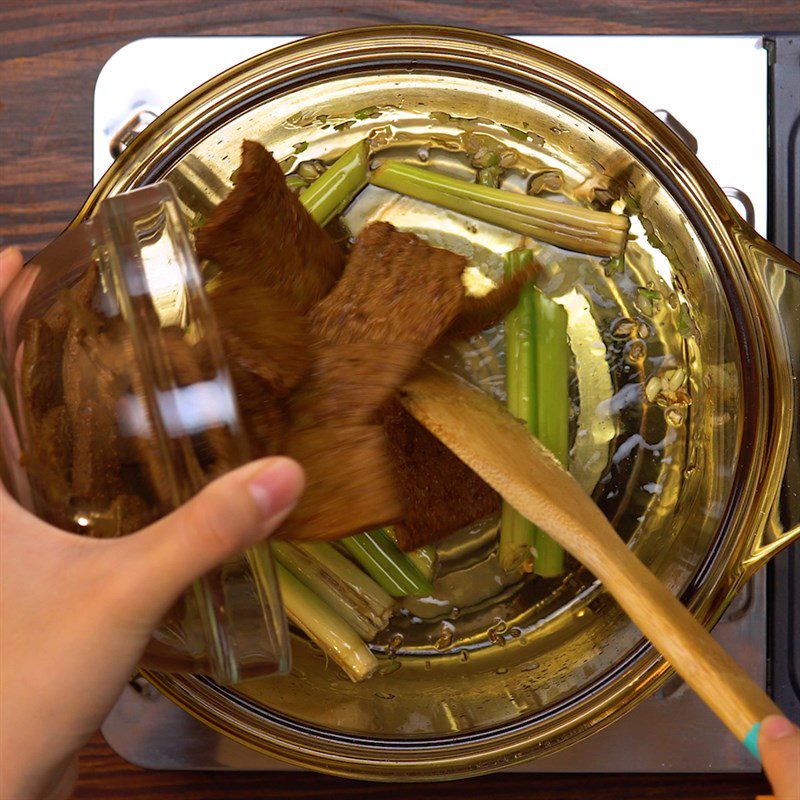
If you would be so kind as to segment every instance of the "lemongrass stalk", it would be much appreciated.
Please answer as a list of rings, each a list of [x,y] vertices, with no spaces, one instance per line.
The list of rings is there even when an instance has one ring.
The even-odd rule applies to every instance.
[[[434,545],[429,544],[405,553],[406,557],[419,571],[427,580],[432,581],[434,576],[438,562],[438,555]],[[399,546],[397,537],[393,528],[384,529],[395,544]]]
[[[276,559],[297,578],[316,594],[366,641],[371,641],[379,631],[386,627],[391,613],[392,602],[390,597],[388,604],[377,607],[366,601],[364,595],[354,590],[346,580],[342,579],[336,571],[329,569],[315,558],[313,551],[302,549],[290,542],[272,541],[271,546]],[[362,573],[363,577],[369,581],[369,577]]]
[[[536,435],[537,431],[536,395],[534,358],[536,330],[534,326],[534,316],[535,288],[529,282],[521,290],[518,304],[505,318],[505,343],[507,407],[511,414],[522,421],[530,432]],[[535,542],[535,526],[503,500],[498,551],[501,568],[510,572],[520,567],[527,568],[532,562],[532,552]],[[506,254],[506,275],[509,276],[530,264],[533,258],[532,250],[517,250]]]
[[[298,174],[290,174],[286,176],[286,185],[292,190],[298,192],[308,187],[309,184],[307,180]]]
[[[353,628],[327,606],[325,602],[278,562],[275,567],[285,610],[290,621],[323,650],[347,675],[354,682],[361,682],[372,676],[378,668],[379,662]]]
[[[570,405],[568,387],[570,359],[570,353],[567,329],[567,314],[564,308],[537,291],[534,300],[534,306],[536,338],[535,343],[535,362],[536,410],[537,414],[536,435],[543,445],[549,449],[564,467],[568,467],[569,457],[569,411]],[[555,542],[545,533],[537,528],[535,538],[536,557],[534,567],[536,574],[546,577],[557,576],[563,572],[564,552],[561,546]]]
[[[318,178],[309,186],[300,192],[299,200],[319,225],[325,226],[339,213],[345,208],[366,183],[369,169],[369,145],[366,139],[358,142],[347,150]]]
[[[375,185],[456,211],[565,249],[608,258],[619,256],[625,247],[629,226],[627,217],[572,204],[562,203],[465,181],[425,168],[396,161],[387,161],[372,174],[370,180]]]
[[[360,596],[382,616],[390,615],[394,605],[394,600],[386,591],[357,565],[330,543],[321,541],[292,542],[297,547],[309,553],[327,569],[337,574],[341,580],[345,581],[351,589]]]
[[[433,594],[433,588],[430,583],[398,548],[383,529],[376,530],[341,539],[341,543],[352,557],[362,566],[364,570],[393,597],[414,596],[427,596]]]

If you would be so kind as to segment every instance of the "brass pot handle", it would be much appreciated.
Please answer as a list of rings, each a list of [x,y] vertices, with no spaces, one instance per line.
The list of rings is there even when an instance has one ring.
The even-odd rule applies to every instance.
[[[775,426],[777,439],[775,447],[783,473],[781,487],[763,531],[754,541],[744,568],[755,570],[792,542],[800,538],[800,265],[748,226],[741,226],[736,233],[738,248],[752,278],[758,287],[763,321],[772,350],[771,367],[776,387],[776,397],[782,408],[775,412],[781,422]]]

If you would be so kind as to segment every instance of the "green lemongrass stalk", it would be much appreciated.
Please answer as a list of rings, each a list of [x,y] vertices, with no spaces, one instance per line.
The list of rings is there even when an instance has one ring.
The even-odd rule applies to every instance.
[[[394,605],[394,600],[381,586],[370,577],[357,565],[330,543],[321,541],[299,542],[292,543],[299,548],[309,553],[327,569],[336,574],[371,607],[379,611],[379,616],[390,615]]]
[[[438,555],[434,545],[429,544],[405,553],[405,555],[408,559],[429,582],[433,579],[438,561]],[[393,528],[387,528],[385,530],[394,543],[399,546],[397,537]]]
[[[361,682],[372,676],[378,668],[379,662],[353,628],[327,606],[325,602],[278,562],[274,566],[288,619],[322,649],[324,653],[340,666],[352,681]]]
[[[388,601],[377,606],[366,599],[367,594],[354,589],[349,582],[316,558],[313,549],[302,549],[292,542],[272,541],[271,546],[276,559],[297,578],[316,594],[366,641],[371,641],[379,631],[386,627],[391,614],[392,600],[384,593]],[[367,575],[360,573],[364,580],[373,583]],[[348,561],[342,556],[342,561]]]
[[[625,248],[629,226],[627,217],[571,204],[558,202],[460,180],[429,169],[395,161],[387,161],[373,173],[370,179],[373,184],[403,194],[411,196],[569,250],[610,258],[618,256]]]
[[[365,571],[393,597],[416,596],[427,596],[433,594],[433,588],[430,583],[398,548],[382,528],[345,538],[340,541],[350,555],[362,566]]]
[[[286,184],[291,189],[298,192],[308,187],[309,184],[307,180],[298,174],[290,174],[286,176]]]
[[[567,331],[567,313],[563,307],[536,291],[534,301],[535,325],[535,383],[537,387],[536,404],[537,419],[535,435],[555,456],[564,467],[569,468],[569,411],[570,405],[568,387],[570,359],[570,352]],[[537,528],[535,539],[536,557],[534,567],[536,574],[546,577],[557,576],[563,572],[564,552],[561,546],[555,542],[545,533]]]
[[[536,332],[534,310],[536,289],[530,282],[521,290],[518,305],[505,317],[505,343],[507,408],[511,414],[522,421],[530,432],[537,434],[535,347]],[[532,562],[533,548],[535,544],[535,526],[503,500],[498,553],[501,567],[509,572],[521,567],[527,569]],[[531,250],[515,250],[506,255],[506,275],[509,276],[530,264],[534,258]]]
[[[369,169],[369,143],[363,139],[348,149],[318,178],[309,186],[300,192],[299,200],[318,224],[324,227],[339,213],[345,208],[366,183]]]

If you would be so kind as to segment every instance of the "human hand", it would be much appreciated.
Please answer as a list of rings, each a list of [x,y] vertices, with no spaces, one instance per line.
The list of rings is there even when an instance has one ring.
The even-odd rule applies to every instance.
[[[25,511],[0,485],[0,602],[4,619],[0,631],[0,796],[9,800],[53,799],[69,797],[77,775],[77,753],[99,726],[137,665],[155,627],[186,586],[221,562],[272,533],[293,509],[305,484],[302,469],[295,461],[278,457],[259,460],[224,475],[175,512],[139,532],[116,540],[91,539],[58,530]],[[0,294],[23,264],[18,250],[0,252]]]
[[[779,716],[772,716],[765,719],[761,725],[758,738],[758,749],[761,756],[765,772],[772,786],[776,800],[798,800],[800,796],[800,730],[787,719]]]

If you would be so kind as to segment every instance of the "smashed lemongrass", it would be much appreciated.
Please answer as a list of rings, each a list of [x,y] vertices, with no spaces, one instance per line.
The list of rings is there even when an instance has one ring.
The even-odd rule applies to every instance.
[[[534,295],[535,361],[536,411],[537,415],[536,436],[543,445],[548,448],[565,469],[569,464],[569,417],[570,409],[569,390],[570,350],[567,329],[567,312],[563,307],[537,290]],[[541,530],[536,528],[534,572],[544,577],[555,577],[563,572],[564,552],[562,547]]]
[[[347,150],[319,177],[309,186],[301,191],[299,195],[300,201],[318,224],[323,227],[345,208],[366,183],[369,169],[369,145],[366,139],[358,142]]]
[[[434,591],[431,584],[399,549],[383,529],[376,530],[341,539],[341,543],[347,551],[363,568],[375,580],[393,597],[413,596],[428,596]]]
[[[287,570],[279,561],[275,568],[284,606],[288,619],[312,641],[355,682],[361,682],[372,676],[379,668],[379,661],[352,627],[326,605],[324,601]]]
[[[427,544],[417,549],[404,553],[408,559],[429,582],[433,580],[438,562],[438,555],[436,548],[433,544]],[[399,546],[397,536],[392,528],[384,529],[395,544]]]
[[[444,207],[565,249],[608,258],[619,256],[625,248],[629,226],[627,217],[572,204],[562,203],[465,181],[425,168],[397,161],[388,161],[373,173],[370,179],[374,185]]]
[[[521,290],[518,305],[505,317],[505,340],[507,408],[512,415],[523,422],[531,433],[536,433],[534,348],[535,344],[533,284],[528,283]],[[507,502],[503,500],[498,553],[501,567],[508,572],[530,565],[535,539],[535,527],[530,521],[513,509]],[[532,262],[533,254],[531,250],[517,250],[506,254],[506,275],[509,277]]]
[[[311,548],[302,548],[292,542],[272,541],[271,546],[276,559],[297,578],[322,599],[366,641],[371,641],[388,623],[393,603],[390,597],[383,592],[386,602],[374,603],[369,598],[369,586],[365,592],[358,589],[358,584],[362,582],[374,583],[367,575],[355,568],[360,575],[355,575],[349,569],[347,577],[340,575],[338,570],[316,558],[316,552]],[[343,561],[354,567],[351,562],[340,556]]]

